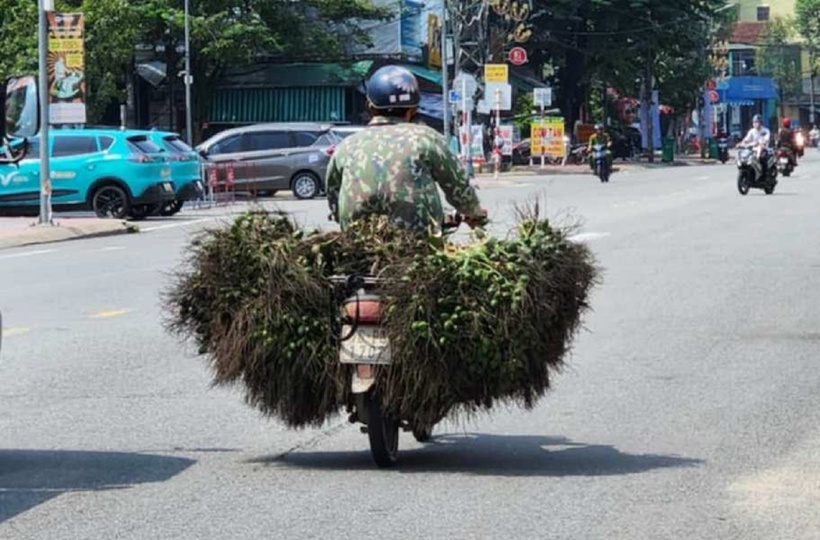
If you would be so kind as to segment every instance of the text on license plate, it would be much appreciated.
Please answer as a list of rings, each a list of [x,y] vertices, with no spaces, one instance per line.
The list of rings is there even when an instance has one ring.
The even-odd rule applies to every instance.
[[[382,327],[359,326],[354,335],[349,339],[341,343],[339,357],[340,363],[361,364],[391,364],[390,346],[386,333]],[[342,335],[347,335],[353,328],[346,324],[342,330]]]

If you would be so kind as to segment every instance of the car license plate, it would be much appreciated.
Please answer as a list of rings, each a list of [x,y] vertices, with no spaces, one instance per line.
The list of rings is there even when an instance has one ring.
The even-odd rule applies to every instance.
[[[162,185],[164,191],[169,193],[173,193],[173,188],[171,184],[167,182],[164,182]]]
[[[339,357],[340,363],[351,364],[380,364],[385,365],[391,363],[390,345],[385,330],[380,327],[359,326],[351,338],[341,343]],[[342,330],[343,335],[347,335],[353,328],[346,324]]]

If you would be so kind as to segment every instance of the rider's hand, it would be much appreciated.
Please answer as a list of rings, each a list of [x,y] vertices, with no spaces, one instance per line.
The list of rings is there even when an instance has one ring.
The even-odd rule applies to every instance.
[[[481,208],[478,213],[478,215],[470,216],[464,216],[463,220],[471,229],[475,229],[477,226],[481,226],[486,224],[488,220],[487,218],[488,214],[487,209]]]

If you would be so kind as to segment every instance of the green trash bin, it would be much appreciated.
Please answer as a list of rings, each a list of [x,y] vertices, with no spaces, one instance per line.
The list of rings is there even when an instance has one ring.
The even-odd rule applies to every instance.
[[[673,162],[674,158],[675,138],[668,137],[662,140],[662,161],[666,163]]]
[[[718,159],[718,149],[717,140],[714,138],[708,138],[708,148],[709,150],[708,155],[709,159]]]

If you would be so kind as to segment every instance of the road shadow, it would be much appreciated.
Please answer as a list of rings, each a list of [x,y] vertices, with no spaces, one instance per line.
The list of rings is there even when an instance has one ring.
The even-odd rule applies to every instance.
[[[64,493],[76,491],[93,491],[129,488],[139,484],[166,481],[191,466],[196,461],[189,459],[157,455],[113,452],[16,450],[0,450],[0,523],[41,504]]]
[[[612,446],[577,443],[561,437],[473,434],[443,434],[436,437],[422,448],[400,452],[398,470],[403,473],[453,473],[495,476],[545,476],[552,477],[575,476],[604,476],[633,474],[661,468],[698,466],[703,460],[652,454],[630,454],[621,452]],[[352,470],[373,470],[375,466],[367,449],[360,452],[315,452],[295,451],[285,455],[254,460],[299,468],[347,471]],[[367,448],[367,437],[362,437],[362,445]],[[405,434],[401,442],[409,440]]]

